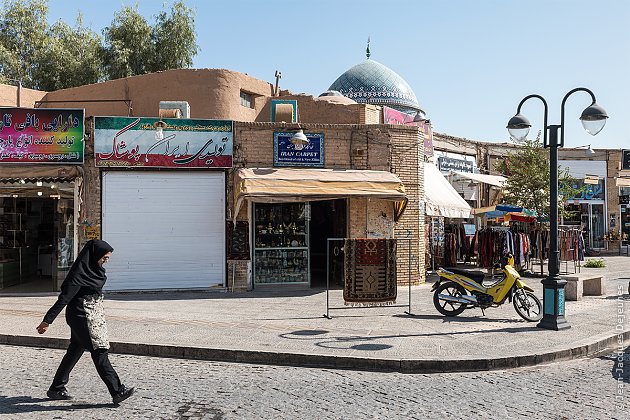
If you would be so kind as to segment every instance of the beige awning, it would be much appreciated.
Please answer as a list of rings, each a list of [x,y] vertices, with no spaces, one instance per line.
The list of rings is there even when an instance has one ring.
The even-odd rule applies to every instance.
[[[427,162],[424,165],[424,180],[426,208],[426,215],[431,216],[440,216],[452,218],[466,218],[470,217],[471,211],[471,207],[459,194],[442,174],[436,166]]]
[[[396,220],[403,214],[407,199],[402,181],[394,174],[384,171],[362,170],[330,169],[263,168],[244,168],[236,171],[234,179],[234,199],[235,205],[234,220],[237,215],[244,200],[263,203],[314,201],[338,198],[358,197],[388,200],[394,202]]]
[[[619,187],[630,187],[630,178],[616,178],[616,186]]]
[[[468,173],[464,172],[450,171],[455,180],[459,177],[486,184],[493,186],[499,187],[503,187],[508,178],[503,177],[503,176],[482,174],[476,173]]]

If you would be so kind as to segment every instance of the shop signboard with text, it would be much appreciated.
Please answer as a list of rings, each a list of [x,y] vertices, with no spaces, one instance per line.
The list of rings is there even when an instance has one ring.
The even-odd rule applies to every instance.
[[[473,162],[461,159],[457,159],[443,156],[439,156],[438,159],[438,167],[441,172],[448,172],[453,171],[460,172],[473,173],[474,169]]]
[[[414,121],[415,115],[409,114],[383,105],[383,120],[384,124],[403,125],[415,125],[419,127],[423,134],[424,154],[427,157],[432,157],[434,154],[432,131],[431,124],[429,120],[424,119],[420,121]]]
[[[0,108],[0,163],[33,163],[82,164],[84,160],[84,109],[42,109],[20,108]]]
[[[290,132],[274,132],[274,166],[278,167],[289,166],[324,167],[324,133],[319,133],[315,134],[309,133],[305,133],[309,143],[305,145],[300,149],[296,149],[295,145],[291,142],[291,138],[296,133]]]
[[[95,117],[94,141],[96,167],[148,167],[171,168],[231,168],[233,159],[233,122],[228,120],[176,119],[142,118],[138,117]]]
[[[573,182],[572,188],[579,191],[578,197],[572,197],[569,201],[598,200],[605,200],[606,195],[605,192],[605,182],[603,179],[599,179],[597,184],[585,184],[583,179],[578,179]]]

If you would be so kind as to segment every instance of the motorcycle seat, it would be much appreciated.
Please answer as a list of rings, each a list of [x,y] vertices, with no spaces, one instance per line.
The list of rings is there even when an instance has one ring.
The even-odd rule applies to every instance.
[[[474,271],[450,267],[445,269],[456,274],[459,274],[467,277],[480,284],[484,281],[485,273],[481,271]]]

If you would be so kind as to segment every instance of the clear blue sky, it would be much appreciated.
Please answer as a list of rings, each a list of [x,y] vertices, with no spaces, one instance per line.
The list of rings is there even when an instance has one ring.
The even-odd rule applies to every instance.
[[[508,141],[505,125],[524,96],[534,93],[544,96],[549,104],[549,123],[559,123],[562,97],[572,88],[583,86],[591,89],[610,117],[604,130],[594,139],[583,130],[577,117],[590,102],[587,94],[575,94],[567,101],[565,138],[568,148],[591,143],[593,147],[630,148],[630,0],[403,0],[395,2],[368,0],[242,0],[216,1],[190,0],[186,3],[195,8],[200,52],[194,61],[194,68],[230,68],[273,83],[276,68],[282,72],[281,87],[297,93],[320,94],[343,72],[365,59],[366,40],[370,35],[372,57],[397,72],[409,83],[438,132],[484,141]],[[139,10],[151,22],[164,3],[158,0],[90,2],[73,0],[50,0],[49,20],[62,19],[72,24],[78,12],[83,12],[85,23],[98,33],[111,22],[114,12],[124,5],[139,5]],[[531,137],[542,127],[543,106],[540,102],[531,99],[522,110],[533,124]]]

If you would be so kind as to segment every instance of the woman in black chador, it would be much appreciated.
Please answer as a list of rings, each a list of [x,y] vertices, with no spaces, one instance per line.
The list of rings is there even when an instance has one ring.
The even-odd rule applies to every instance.
[[[116,405],[134,394],[134,388],[129,388],[121,384],[119,377],[108,359],[109,344],[103,310],[103,298],[102,289],[106,281],[104,265],[111,256],[113,249],[107,242],[99,240],[89,240],[82,249],[61,286],[61,292],[56,303],[52,306],[37,329],[40,334],[44,333],[66,305],[66,321],[71,329],[70,345],[57,371],[52,384],[47,393],[49,398],[59,400],[72,399],[65,387],[69,379],[70,372],[86,350],[90,351],[94,363],[100,377],[106,385]]]

